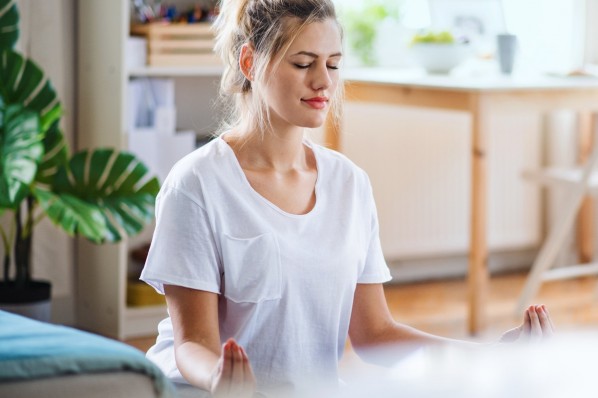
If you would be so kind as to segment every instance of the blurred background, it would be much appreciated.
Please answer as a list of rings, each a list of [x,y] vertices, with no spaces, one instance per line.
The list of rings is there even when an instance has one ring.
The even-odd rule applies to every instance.
[[[154,59],[148,49],[149,34],[132,29],[143,22],[140,6],[156,10],[167,2],[115,0],[16,0],[21,14],[21,36],[16,47],[43,67],[56,88],[64,106],[63,128],[72,148],[106,145],[133,151],[162,179],[176,159],[210,139],[221,115],[215,105],[221,67],[210,57],[183,62]],[[465,113],[376,104],[346,103],[341,151],[369,173],[379,213],[382,247],[394,278],[386,290],[393,314],[399,320],[428,331],[455,337],[469,337],[466,327],[470,197],[470,118]],[[468,49],[451,68],[439,72],[445,79],[475,79],[500,75],[495,36],[507,32],[517,37],[518,47],[511,77],[526,80],[526,76],[593,77],[598,57],[598,28],[591,22],[598,18],[598,0],[337,0],[337,5],[346,35],[345,71],[371,69],[424,79],[434,76],[414,53],[418,41],[426,42],[425,35],[450,32],[449,42]],[[551,166],[570,167],[578,165],[580,116],[566,109],[546,115],[523,110],[489,117],[488,262],[492,276],[488,290],[488,327],[478,338],[492,339],[519,320],[512,313],[529,269],[554,219],[558,216],[565,189],[545,189],[522,178],[523,171]],[[52,281],[52,320],[109,335],[146,349],[155,335],[157,321],[166,314],[163,302],[140,291],[135,283],[152,231],[151,225],[142,234],[119,244],[96,247],[70,238],[44,220],[35,234],[34,276]],[[544,284],[537,298],[552,308],[556,322],[566,328],[596,327],[598,320],[595,279],[590,277]],[[555,266],[575,263],[580,255],[574,230],[560,250]],[[214,2],[168,1],[178,10],[202,9],[201,22],[210,23]],[[326,145],[323,129],[310,132],[313,139]],[[110,91],[101,89],[110,81]]]

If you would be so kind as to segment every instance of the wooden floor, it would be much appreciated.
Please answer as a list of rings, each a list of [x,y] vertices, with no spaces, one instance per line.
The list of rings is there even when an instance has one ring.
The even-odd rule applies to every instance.
[[[522,289],[527,274],[511,274],[492,277],[489,285],[487,312],[487,326],[485,331],[478,336],[468,336],[466,324],[467,316],[466,308],[467,286],[464,280],[439,281],[411,284],[389,285],[385,287],[386,295],[392,314],[396,320],[428,332],[448,337],[487,341],[496,340],[502,332],[517,325],[522,320],[514,314],[516,300]],[[581,328],[598,328],[598,279],[588,277],[563,281],[546,282],[534,302],[546,305],[558,330],[573,330]],[[126,342],[144,351],[153,344],[155,336],[144,338],[128,340]]]
[[[449,337],[491,341],[499,337],[501,333],[521,323],[523,314],[516,314],[515,306],[528,274],[517,273],[492,277],[490,281],[487,308],[487,328],[478,336],[469,336],[467,329],[467,283],[463,280],[454,280],[392,286],[385,290],[390,309],[397,321],[405,323],[428,332]],[[533,303],[546,305],[557,329],[566,330],[591,327],[598,328],[598,279],[590,277],[544,283]]]

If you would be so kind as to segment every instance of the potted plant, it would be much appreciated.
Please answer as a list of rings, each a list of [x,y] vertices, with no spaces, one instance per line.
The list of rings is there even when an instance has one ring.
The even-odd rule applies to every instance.
[[[42,70],[36,63],[14,50],[19,32],[18,27],[19,17],[16,5],[9,0],[0,0],[0,213],[3,222],[0,226],[0,234],[4,251],[2,279],[0,283],[0,306],[12,310],[22,308],[24,313],[32,315],[31,303],[50,302],[50,282],[33,280],[31,272],[31,250],[35,225],[45,216],[71,236],[81,236],[95,243],[114,242],[139,232],[153,218],[153,206],[159,187],[158,179],[149,176],[147,167],[132,154],[107,148],[80,151],[70,156],[64,135],[59,126],[63,109],[54,89]],[[50,317],[46,310],[42,318]]]
[[[396,2],[391,0],[370,0],[363,3],[358,8],[349,8],[342,11],[342,19],[347,29],[347,35],[348,43],[351,49],[357,56],[360,62],[365,66],[373,66],[377,63],[375,51],[375,44],[379,26],[386,19],[390,19],[396,22],[399,22],[399,8]]]

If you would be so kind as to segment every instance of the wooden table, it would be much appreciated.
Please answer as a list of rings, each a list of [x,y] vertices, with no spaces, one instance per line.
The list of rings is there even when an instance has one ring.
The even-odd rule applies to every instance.
[[[468,329],[472,335],[484,330],[485,323],[484,313],[488,280],[487,259],[488,255],[487,240],[487,148],[489,125],[489,115],[493,112],[525,111],[542,113],[562,109],[566,109],[588,114],[598,111],[598,79],[589,77],[505,76],[470,77],[427,75],[390,69],[358,69],[344,71],[346,101],[389,104],[401,106],[451,110],[469,113],[472,120],[471,159],[471,196],[468,280]],[[325,137],[327,144],[334,149],[342,150],[342,135],[332,123],[327,123]],[[581,246],[591,250],[592,235],[591,226],[586,223],[587,230],[582,240]],[[582,123],[586,128],[586,137],[589,126]]]

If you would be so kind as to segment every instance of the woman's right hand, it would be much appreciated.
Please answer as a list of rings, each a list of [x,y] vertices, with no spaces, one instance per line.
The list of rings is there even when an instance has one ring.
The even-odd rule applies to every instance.
[[[247,355],[242,347],[238,345],[234,339],[228,339],[223,345],[221,354],[212,376],[211,393],[214,398],[252,398],[256,390],[256,380],[254,375]]]
[[[505,342],[509,343],[516,342],[540,341],[552,337],[554,333],[554,327],[549,313],[544,305],[533,305],[528,307],[524,314],[524,318],[522,324],[504,333],[500,339],[500,342]]]

